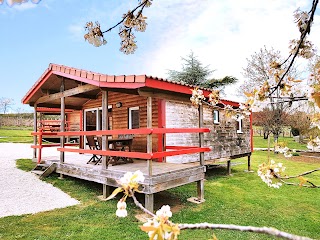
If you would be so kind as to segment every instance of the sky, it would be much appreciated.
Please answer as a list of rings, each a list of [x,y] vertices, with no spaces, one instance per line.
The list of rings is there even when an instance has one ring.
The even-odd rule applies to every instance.
[[[310,10],[312,0],[167,0],[153,0],[152,6],[144,11],[148,24],[146,32],[137,32],[136,37],[138,48],[134,55],[126,55],[119,51],[120,45],[120,40],[117,29],[106,35],[107,44],[101,47],[95,47],[86,42],[83,37],[85,24],[89,21],[99,21],[104,31],[119,21],[124,13],[136,6],[138,0],[92,0],[88,1],[70,0],[41,0],[38,4],[26,3],[10,7],[6,4],[0,5],[0,53],[1,57],[0,68],[0,98],[13,98],[15,103],[11,111],[22,111],[29,112],[33,110],[26,105],[21,104],[21,99],[47,68],[50,63],[54,63],[96,72],[112,75],[137,75],[144,74],[158,77],[167,78],[167,70],[181,70],[181,57],[185,57],[192,51],[204,66],[208,65],[214,71],[211,77],[222,78],[227,75],[237,77],[240,83],[244,80],[242,69],[246,66],[247,58],[264,47],[280,50],[283,56],[288,56],[288,41],[299,37],[299,33],[293,18],[293,12],[299,7],[303,10]],[[320,14],[317,10],[309,39],[317,46],[320,41]],[[226,88],[224,99],[241,101],[236,94],[240,84]]]

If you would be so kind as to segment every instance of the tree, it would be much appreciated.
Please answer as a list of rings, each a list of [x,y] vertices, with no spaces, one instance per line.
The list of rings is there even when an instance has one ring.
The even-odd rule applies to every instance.
[[[285,111],[277,112],[266,107],[261,111],[252,113],[252,117],[253,125],[259,126],[263,127],[263,131],[264,139],[267,139],[270,133],[271,133],[275,136],[279,136],[282,131],[284,126],[287,125],[288,118],[288,114]]]
[[[14,106],[14,100],[10,98],[6,98],[2,97],[1,99],[0,97],[0,109],[2,113],[3,111],[3,114],[6,114],[8,110],[12,107],[13,104]]]
[[[269,49],[265,46],[251,56],[251,58],[247,58],[247,66],[243,70],[243,75],[245,79],[244,83],[240,86],[239,91],[244,92],[251,92],[258,86],[263,86],[264,83],[275,76],[271,75],[272,69],[270,63],[278,62],[283,60],[279,51],[272,48]],[[277,142],[278,137],[282,130],[284,122],[282,116],[285,116],[284,110],[291,104],[277,101],[278,95],[280,94],[277,90],[274,95],[267,96],[271,102],[267,105],[263,105],[263,111],[267,115],[263,118],[264,126],[264,137],[268,137],[269,133],[273,133],[275,142]],[[291,78],[297,78],[297,69],[294,65],[290,70],[288,74]]]
[[[288,124],[290,125],[291,129],[296,129],[298,132],[300,137],[299,140],[301,142],[303,141],[303,137],[307,134],[308,134],[311,129],[311,120],[310,116],[306,113],[302,111],[297,111],[290,115],[288,119]]]
[[[241,85],[239,89],[239,93],[243,95],[243,92],[249,92],[258,86],[260,86],[271,77],[270,72],[271,68],[270,63],[275,62],[279,62],[284,61],[279,50],[275,50],[272,46],[269,50],[265,45],[263,48],[251,55],[251,57],[246,59],[247,65],[243,70],[242,74],[245,78],[244,82]],[[298,71],[296,66],[292,66],[288,74],[291,77],[296,78],[298,75]]]
[[[173,70],[169,70],[168,73],[170,79],[179,82],[185,83],[190,85],[199,86],[207,88],[222,88],[229,84],[234,84],[237,80],[236,78],[231,76],[227,76],[222,79],[209,78],[214,71],[215,70],[210,70],[209,65],[205,66],[199,61],[192,51],[187,57],[181,57],[182,61],[182,71]]]
[[[203,66],[203,65],[196,57],[192,51],[191,51],[189,55],[185,58],[181,56],[182,64],[182,70],[180,71],[173,70],[169,70],[168,73],[170,79],[179,82],[181,82],[192,85],[201,85],[205,82],[206,82],[208,78],[212,73],[215,70],[210,70],[208,64],[207,66]]]

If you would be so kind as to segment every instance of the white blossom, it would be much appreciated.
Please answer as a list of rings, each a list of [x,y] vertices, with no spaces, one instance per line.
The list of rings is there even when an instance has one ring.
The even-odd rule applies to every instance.
[[[140,183],[144,182],[145,178],[140,170],[138,170],[133,173],[131,172],[126,172],[123,177],[120,178],[119,183],[122,185],[128,185],[132,183]]]
[[[165,205],[160,208],[162,209],[160,209],[156,212],[156,216],[162,219],[167,219],[171,217],[172,217],[172,213],[170,209],[170,206],[169,205]]]
[[[117,203],[117,205],[116,216],[121,217],[125,217],[127,216],[127,212],[126,207],[127,206],[125,201],[121,200]]]

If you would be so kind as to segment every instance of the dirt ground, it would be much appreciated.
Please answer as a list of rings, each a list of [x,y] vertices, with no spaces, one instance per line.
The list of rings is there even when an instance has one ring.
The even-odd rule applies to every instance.
[[[314,163],[319,163],[320,165],[320,152],[299,152],[300,156],[294,156],[290,158],[290,160],[295,161],[303,162]]]

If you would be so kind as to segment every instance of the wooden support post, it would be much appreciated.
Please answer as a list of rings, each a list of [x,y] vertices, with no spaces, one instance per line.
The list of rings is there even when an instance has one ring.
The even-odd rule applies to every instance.
[[[102,130],[108,130],[108,91],[104,90],[102,90]],[[110,194],[110,186],[103,184],[103,192],[102,199],[106,199]],[[109,147],[107,143],[107,137],[108,136],[104,135],[102,137],[102,149],[103,151],[108,150]],[[108,168],[107,161],[107,156],[102,156],[102,169],[106,169]]]
[[[197,182],[197,197],[199,202],[203,202],[204,200],[204,179],[203,179]],[[200,105],[198,109],[199,113],[199,128],[203,128],[203,105]],[[204,147],[204,133],[199,133],[199,145],[200,147]],[[203,166],[205,165],[204,156],[204,152],[200,152],[199,161],[200,161],[200,165]]]
[[[105,184],[103,184],[103,189],[102,200],[104,200],[109,196],[111,195],[111,190],[110,186],[109,186]]]
[[[61,98],[61,107],[60,118],[61,122],[60,127],[60,132],[65,132],[65,98],[63,95]],[[65,156],[63,151],[61,151],[60,154],[60,164],[63,164],[65,159]],[[61,136],[60,139],[60,147],[63,148],[64,148],[65,138],[65,136]],[[64,82],[64,78],[62,78],[62,81],[60,91],[63,92],[64,92],[65,88]],[[63,174],[60,174],[60,178],[63,179]]]
[[[248,155],[248,172],[251,172],[251,155]]]
[[[108,130],[108,91],[104,90],[102,90],[102,130]],[[108,136],[104,135],[102,137],[102,149],[103,151],[108,150],[107,137]],[[102,167],[103,169],[107,169],[107,156],[102,156]]]
[[[147,97],[147,128],[152,128],[152,97],[148,96],[150,97]],[[145,208],[152,212],[153,212],[154,208],[154,195],[152,194],[145,194]],[[152,153],[152,135],[150,134],[148,135],[147,136],[147,153]],[[150,159],[151,160],[147,160],[148,174],[150,176],[152,176],[152,160]]]
[[[34,132],[37,132],[38,128],[37,130],[37,104],[35,104],[34,107]],[[33,150],[33,161],[37,161],[37,150],[35,147]],[[37,145],[37,135],[34,135],[33,140],[33,144],[36,145]]]
[[[154,194],[145,194],[145,208],[148,210],[153,213],[154,211]]]
[[[148,97],[147,100],[147,128],[152,128],[152,97]],[[147,136],[147,153],[152,153],[152,135],[150,134],[148,135]],[[152,174],[152,160],[148,160],[147,162],[148,166],[148,175],[151,176]]]
[[[227,163],[227,173],[228,175],[232,175],[231,172],[231,160],[228,160]]]
[[[197,199],[199,202],[203,202],[204,200],[204,180],[199,180],[201,181],[197,181]]]
[[[204,124],[203,123],[203,105],[200,105],[199,108],[199,128],[203,128]],[[200,133],[199,134],[199,145],[200,147],[204,147],[204,133],[202,132]],[[204,152],[200,152],[200,165],[203,166],[205,165],[204,158]]]

